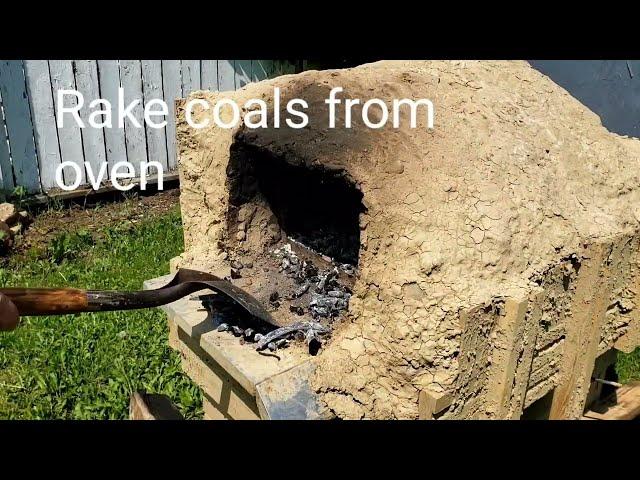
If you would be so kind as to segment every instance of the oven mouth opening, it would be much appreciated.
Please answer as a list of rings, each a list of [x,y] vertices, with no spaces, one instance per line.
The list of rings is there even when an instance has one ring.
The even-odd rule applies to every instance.
[[[226,254],[231,270],[231,280],[263,304],[281,326],[303,325],[306,330],[330,332],[336,322],[345,318],[356,277],[360,245],[360,214],[366,211],[362,201],[363,195],[344,172],[314,165],[306,165],[297,159],[285,158],[237,140],[231,147],[226,181],[229,194],[226,216],[226,234],[220,246]]]
[[[360,235],[359,216],[365,209],[362,203],[363,194],[342,173],[315,166],[311,167],[291,164],[283,158],[242,143],[232,146],[231,158],[227,171],[229,186],[230,220],[233,224],[234,214],[242,205],[253,202],[263,203],[272,213],[282,234],[322,255],[329,257],[337,262],[357,266],[360,246]]]

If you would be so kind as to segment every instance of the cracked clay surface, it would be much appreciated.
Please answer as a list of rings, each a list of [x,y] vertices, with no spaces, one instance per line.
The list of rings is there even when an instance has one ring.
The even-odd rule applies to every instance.
[[[184,121],[184,102],[178,108],[178,126],[181,197],[186,249],[179,262],[225,275],[230,267],[225,216],[229,206],[225,174],[232,142],[241,141],[300,165],[319,165],[342,172],[362,193],[367,212],[360,214],[361,243],[358,273],[348,311],[348,321],[335,332],[329,345],[316,357],[317,369],[311,383],[328,409],[342,418],[417,418],[419,390],[452,391],[458,378],[461,335],[460,312],[502,296],[518,295],[532,288],[531,278],[560,259],[572,254],[583,239],[606,236],[637,228],[639,218],[640,142],[607,132],[598,117],[552,81],[523,62],[473,61],[417,61],[413,62],[380,62],[345,70],[311,71],[250,85],[236,92],[195,92],[189,97],[215,100],[230,97],[240,104],[251,98],[262,98],[271,106],[274,86],[282,88],[283,101],[296,97],[308,101],[309,126],[300,130],[281,128],[223,130],[212,126],[196,131]],[[408,129],[408,115],[401,120],[401,128],[368,129],[355,114],[353,128],[344,130],[344,104],[338,107],[338,129],[328,129],[326,98],[334,85],[344,87],[341,98],[380,98],[390,106],[394,98],[429,98],[435,106],[435,129],[427,130],[424,116],[418,115],[418,129]],[[197,110],[193,118],[201,118],[205,113]]]

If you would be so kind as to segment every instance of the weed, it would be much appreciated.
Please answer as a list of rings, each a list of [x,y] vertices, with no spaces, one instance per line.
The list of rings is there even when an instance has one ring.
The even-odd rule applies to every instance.
[[[10,198],[15,201],[16,201],[19,206],[21,209],[28,194],[27,189],[21,185],[16,185],[12,191]]]
[[[93,246],[93,239],[92,234],[85,230],[78,230],[80,231],[70,233],[68,232],[63,232],[57,235],[51,242],[48,249],[49,256],[54,263],[59,264],[66,259],[77,258],[79,255],[87,253],[89,248]]]

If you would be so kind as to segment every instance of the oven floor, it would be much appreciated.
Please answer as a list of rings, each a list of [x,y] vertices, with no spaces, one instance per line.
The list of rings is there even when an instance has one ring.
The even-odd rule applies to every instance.
[[[312,282],[306,291],[299,295],[295,294],[301,288],[301,284],[281,271],[281,260],[273,252],[288,245],[299,260],[311,263],[320,272],[326,272],[330,271],[339,264],[332,262],[330,258],[323,257],[294,241],[288,239],[271,247],[269,253],[256,256],[237,256],[237,262],[243,265],[250,265],[239,270],[239,278],[233,278],[232,282],[249,293],[264,305],[271,314],[283,325],[289,325],[296,322],[314,320],[333,328],[344,319],[344,314],[346,310],[333,317],[313,317],[310,310],[310,303],[313,297],[316,285]],[[350,292],[355,280],[355,275],[349,275],[338,268],[337,280],[344,290]]]

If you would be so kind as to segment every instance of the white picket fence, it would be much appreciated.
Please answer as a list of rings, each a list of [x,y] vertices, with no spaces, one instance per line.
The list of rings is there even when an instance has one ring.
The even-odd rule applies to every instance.
[[[286,61],[266,60],[0,60],[0,189],[9,193],[20,185],[30,194],[45,193],[55,187],[55,173],[57,166],[66,161],[78,164],[83,175],[82,184],[87,184],[85,161],[97,173],[104,161],[111,165],[125,160],[137,167],[142,161],[159,161],[166,172],[176,171],[175,123],[172,110],[169,112],[168,125],[162,129],[155,129],[145,125],[143,121],[144,104],[153,99],[162,99],[173,109],[174,99],[184,97],[193,90],[235,90],[248,83],[295,71],[295,65]],[[94,98],[107,99],[116,109],[118,87],[124,87],[125,105],[136,99],[144,99],[132,113],[143,127],[138,129],[125,120],[125,128],[79,128],[75,122],[65,121],[64,128],[57,129],[55,115],[58,89],[75,89],[83,94],[85,102],[79,115],[86,125],[91,110],[87,107]],[[64,178],[66,185],[72,184],[73,178]]]

